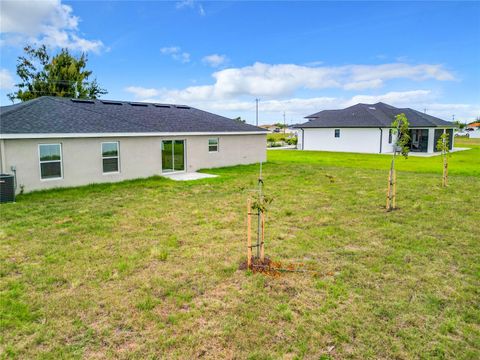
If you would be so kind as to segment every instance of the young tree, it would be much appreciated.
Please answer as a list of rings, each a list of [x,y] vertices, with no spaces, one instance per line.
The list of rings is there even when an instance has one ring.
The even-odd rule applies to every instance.
[[[392,134],[396,135],[396,140],[395,142],[393,156],[391,161],[391,165],[389,173],[387,196],[387,211],[395,210],[396,206],[396,183],[395,160],[397,153],[400,152],[406,159],[408,156],[410,140],[409,127],[409,123],[407,118],[404,113],[402,113],[397,115],[391,125],[392,129]]]
[[[449,136],[445,129],[443,133],[438,140],[436,146],[437,151],[440,151],[442,155],[443,161],[443,170],[442,183],[442,187],[447,187],[448,185],[448,158],[447,156],[450,151],[450,147]]]
[[[78,57],[73,56],[67,49],[63,49],[57,54],[53,56],[49,55],[44,44],[37,48],[30,46],[24,48],[25,54],[17,58],[17,74],[22,81],[16,85],[16,91],[7,95],[12,102],[16,100],[25,101],[44,96],[53,96],[77,98],[87,98],[94,99],[99,96],[107,93],[106,89],[101,88],[95,78],[88,83],[88,78],[92,75],[92,71],[85,70],[88,59],[84,52]]]

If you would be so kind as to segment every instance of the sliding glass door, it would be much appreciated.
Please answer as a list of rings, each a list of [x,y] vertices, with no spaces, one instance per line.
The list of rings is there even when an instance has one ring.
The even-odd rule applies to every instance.
[[[185,140],[162,140],[162,172],[168,172],[185,171]]]

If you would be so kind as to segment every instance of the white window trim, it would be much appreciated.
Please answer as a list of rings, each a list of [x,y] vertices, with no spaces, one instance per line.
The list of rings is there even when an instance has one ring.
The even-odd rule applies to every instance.
[[[63,148],[62,143],[40,143],[42,144],[38,144],[39,173],[40,177],[40,181],[48,181],[63,180],[64,171],[63,168]],[[52,160],[42,161],[41,158],[40,147],[43,146],[48,146],[50,145],[59,145],[60,147],[60,160]],[[55,162],[60,162],[60,167],[61,175],[60,177],[50,178],[42,178],[42,174],[41,165],[43,163],[52,163]]]
[[[119,141],[109,141],[107,142],[101,142],[101,149],[102,169],[102,175],[110,175],[119,174],[121,169],[120,166],[120,146]],[[117,165],[118,171],[104,172],[103,164],[103,160],[106,159],[111,159],[116,157],[117,161]],[[117,156],[103,156],[103,144],[110,144],[113,143],[117,144]]]
[[[220,146],[219,142],[219,138],[217,137],[213,138],[209,138],[208,141],[208,152],[211,153],[218,153],[219,151],[219,146]],[[210,140],[216,140],[217,142],[216,147],[217,149],[213,151],[210,150]]]

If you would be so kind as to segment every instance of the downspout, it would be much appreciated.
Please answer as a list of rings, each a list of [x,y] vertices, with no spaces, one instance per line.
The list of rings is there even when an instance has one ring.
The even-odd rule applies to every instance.
[[[305,129],[301,128],[302,132],[302,150],[304,150],[304,130]]]
[[[0,171],[2,174],[6,173],[6,163],[5,148],[5,144],[3,139],[0,139],[0,160],[1,166]]]
[[[380,149],[379,153],[381,154],[382,153],[382,149],[383,135],[383,130],[382,128],[378,128],[380,129]]]

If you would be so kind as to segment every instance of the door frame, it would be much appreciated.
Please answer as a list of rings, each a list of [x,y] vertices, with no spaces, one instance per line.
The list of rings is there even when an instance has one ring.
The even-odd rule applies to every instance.
[[[168,174],[181,173],[186,172],[187,164],[187,155],[186,151],[187,145],[187,139],[185,138],[163,138],[165,139],[161,139],[160,148],[161,152],[160,156],[161,164],[161,173],[164,174]],[[180,170],[164,171],[163,168],[163,151],[162,147],[163,141],[173,141],[171,142],[178,141],[183,141],[184,147],[184,159],[183,164],[184,170]],[[172,145],[172,149],[174,149],[173,143]]]

